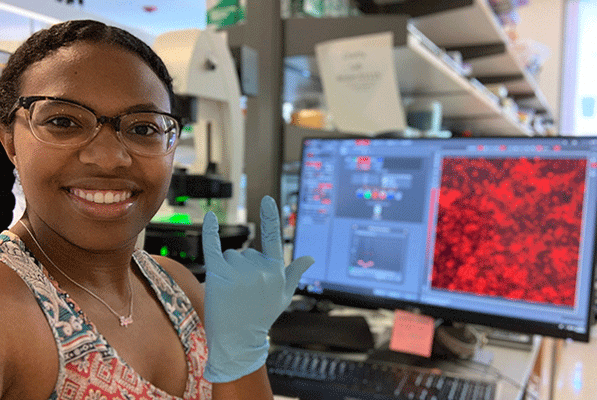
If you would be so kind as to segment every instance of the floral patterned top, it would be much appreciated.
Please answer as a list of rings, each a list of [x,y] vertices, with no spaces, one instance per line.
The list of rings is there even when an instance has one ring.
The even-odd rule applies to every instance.
[[[35,296],[49,323],[56,341],[59,357],[59,375],[50,400],[109,400],[114,399],[133,400],[170,400],[179,399],[154,386],[138,374],[122,360],[79,307],[58,285],[48,272],[29,252],[20,238],[8,230],[0,233],[0,261],[10,267],[24,280]],[[183,400],[197,399],[206,400],[211,399],[211,384],[202,377],[207,357],[205,332],[198,316],[187,297],[170,276],[144,250],[137,250],[132,256],[160,300],[178,334],[186,354],[189,374]]]

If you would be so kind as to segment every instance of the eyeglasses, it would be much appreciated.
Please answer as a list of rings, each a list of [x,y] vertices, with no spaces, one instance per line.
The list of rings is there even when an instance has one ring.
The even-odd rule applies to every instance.
[[[115,117],[99,116],[91,109],[74,101],[54,97],[42,96],[32,96],[28,97],[20,97],[9,115],[10,120],[21,107],[27,111],[27,118],[33,135],[40,141],[51,146],[63,148],[76,148],[81,147],[90,142],[95,138],[101,129],[102,125],[107,123],[113,126],[121,143],[130,151],[139,155],[152,156],[166,155],[174,150],[178,142],[181,131],[181,125],[176,117],[168,113],[152,111],[139,111],[124,113]]]

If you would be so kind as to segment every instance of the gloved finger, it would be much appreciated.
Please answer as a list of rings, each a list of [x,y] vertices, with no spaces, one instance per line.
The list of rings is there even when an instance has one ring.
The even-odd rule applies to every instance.
[[[228,249],[224,251],[223,256],[224,259],[228,264],[237,268],[243,264],[244,264],[244,257],[240,251],[233,249]]]
[[[206,268],[225,263],[225,261],[222,254],[220,238],[218,233],[219,229],[218,220],[214,213],[210,211],[205,215],[202,228],[202,244],[203,252]]]
[[[265,196],[261,202],[260,216],[261,218],[261,229],[262,251],[265,256],[271,259],[283,261],[283,253],[280,226],[280,222],[278,210],[275,200],[269,196]]]
[[[287,293],[293,293],[295,290],[299,282],[302,275],[315,261],[312,256],[304,256],[294,260],[286,269],[286,287]]]
[[[247,248],[241,252],[242,256],[243,256],[248,260],[255,264],[259,264],[264,262],[268,262],[270,261],[266,259],[264,255],[255,249],[251,248]]]

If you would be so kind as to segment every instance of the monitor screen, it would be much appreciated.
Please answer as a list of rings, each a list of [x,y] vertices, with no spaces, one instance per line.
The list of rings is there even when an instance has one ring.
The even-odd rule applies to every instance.
[[[419,139],[392,138],[306,139],[303,143],[294,249],[294,257],[312,255],[316,262],[304,273],[297,293],[364,308],[416,308],[429,315],[446,320],[491,326],[515,331],[588,341],[592,307],[597,206],[597,138],[489,137],[485,138]]]

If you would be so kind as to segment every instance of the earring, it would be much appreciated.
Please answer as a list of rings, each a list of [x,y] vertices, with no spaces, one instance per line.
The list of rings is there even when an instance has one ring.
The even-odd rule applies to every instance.
[[[16,184],[21,185],[20,175],[19,174],[17,169],[15,167],[13,171],[13,172],[15,179],[15,183],[18,183]]]

